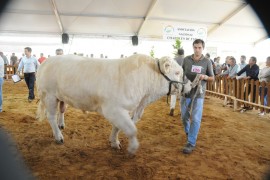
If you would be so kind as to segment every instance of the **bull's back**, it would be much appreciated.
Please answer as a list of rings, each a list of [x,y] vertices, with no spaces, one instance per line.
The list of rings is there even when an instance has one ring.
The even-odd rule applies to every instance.
[[[80,100],[81,102],[86,104],[96,98],[96,101],[105,101],[108,99],[112,100],[119,98],[119,95],[129,98],[134,94],[134,90],[138,88],[136,81],[142,81],[143,79],[137,76],[142,73],[139,72],[147,62],[135,58],[127,59],[110,60],[94,59],[90,59],[79,56],[71,55],[67,55],[65,56],[56,56],[50,58],[39,67],[37,78],[37,82],[39,90],[48,93],[54,94],[60,100],[67,101]]]

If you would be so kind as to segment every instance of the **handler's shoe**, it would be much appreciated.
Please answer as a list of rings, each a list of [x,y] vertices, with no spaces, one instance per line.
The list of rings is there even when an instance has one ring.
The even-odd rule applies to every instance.
[[[192,153],[192,152],[195,148],[195,146],[194,146],[189,143],[187,143],[183,149],[183,153],[188,154]]]
[[[169,115],[172,116],[174,115],[174,109],[171,109]]]

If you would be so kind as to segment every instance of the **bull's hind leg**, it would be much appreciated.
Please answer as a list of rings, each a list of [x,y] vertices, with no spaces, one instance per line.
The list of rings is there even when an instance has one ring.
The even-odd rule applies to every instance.
[[[118,134],[120,131],[116,126],[112,125],[112,129],[111,134],[109,140],[111,144],[111,146],[112,148],[121,149],[121,145],[119,140],[118,138]]]
[[[112,107],[107,107],[102,109],[103,113],[103,114],[105,117],[107,119],[116,127],[120,130],[124,132],[124,133],[128,138],[129,139],[128,152],[131,154],[135,154],[137,149],[138,149],[139,145],[137,138],[137,129],[135,125],[132,121],[129,115],[128,111],[122,109],[118,109],[114,107],[110,106]],[[116,132],[111,132],[116,134],[119,132],[115,131],[118,129],[114,129],[112,130]]]
[[[59,129],[64,129],[65,127],[64,119],[64,115],[66,108],[66,104],[62,101],[60,101],[59,106],[58,122],[58,124]]]
[[[46,107],[47,111],[47,117],[53,132],[54,137],[57,143],[62,144],[64,141],[63,135],[58,127],[57,122],[57,111],[58,101],[55,97],[51,96],[47,96],[45,100]]]

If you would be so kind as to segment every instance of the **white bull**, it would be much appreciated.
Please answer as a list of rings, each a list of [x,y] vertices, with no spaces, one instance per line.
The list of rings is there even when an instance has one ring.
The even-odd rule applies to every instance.
[[[37,74],[37,83],[38,95],[40,99],[37,114],[37,118],[42,119],[48,118],[51,127],[55,138],[56,142],[63,143],[64,139],[60,129],[64,129],[64,120],[65,104],[67,104],[84,111],[95,111],[103,115],[112,125],[112,131],[109,140],[113,148],[120,148],[120,143],[118,139],[118,134],[121,129],[129,139],[128,153],[134,154],[138,148],[137,131],[135,124],[142,116],[145,107],[168,93],[170,81],[182,81],[183,74],[183,70],[175,61],[168,57],[164,57],[160,59],[154,59],[148,56],[137,54],[124,59],[93,59],[72,55],[56,56],[48,58],[39,68]],[[178,94],[182,87],[181,83],[172,83],[170,94]],[[59,109],[58,125],[57,122],[58,105]]]

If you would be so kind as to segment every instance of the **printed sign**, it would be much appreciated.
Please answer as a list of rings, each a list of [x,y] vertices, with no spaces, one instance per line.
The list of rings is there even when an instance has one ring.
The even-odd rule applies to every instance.
[[[194,72],[200,74],[202,71],[202,67],[200,66],[192,65],[191,73],[192,72]]]
[[[174,40],[177,38],[178,38],[182,41],[193,41],[196,39],[201,39],[205,41],[206,41],[207,35],[207,28],[205,27],[195,27],[177,26],[168,25],[163,28],[163,39],[166,40]]]

